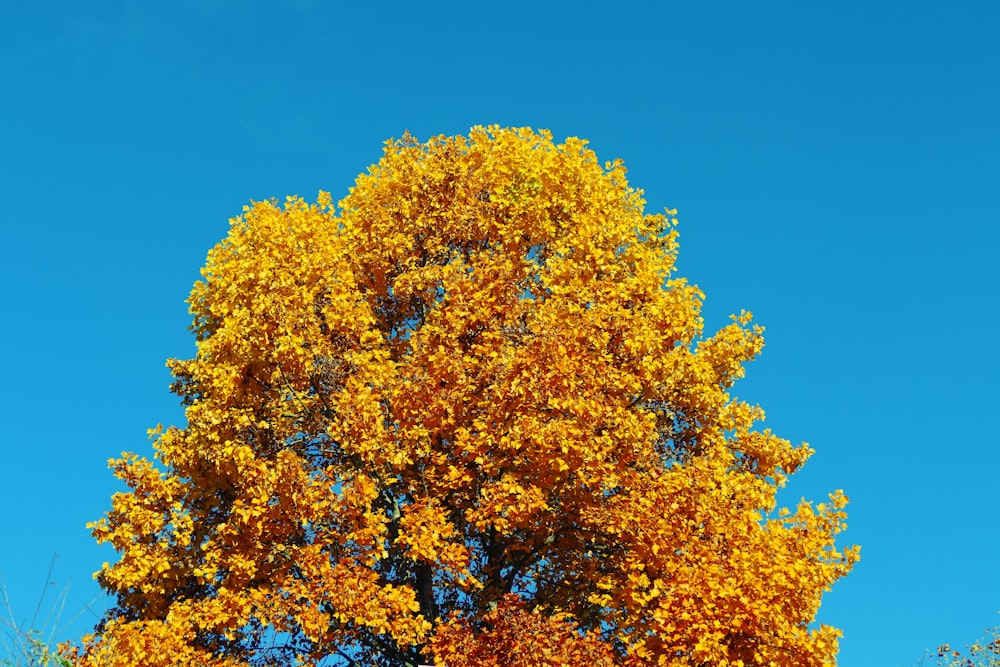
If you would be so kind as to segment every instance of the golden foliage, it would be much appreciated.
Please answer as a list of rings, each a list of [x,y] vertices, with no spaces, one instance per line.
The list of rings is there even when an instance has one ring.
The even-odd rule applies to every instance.
[[[229,237],[214,248],[190,299],[198,343],[195,359],[170,362],[188,425],[153,431],[160,467],[128,453],[111,465],[132,491],[114,496],[110,513],[91,527],[98,541],[114,544],[121,558],[96,574],[118,605],[73,657],[77,664],[246,664],[511,665],[833,665],[839,631],[812,626],[822,593],[850,569],[859,552],[833,544],[844,525],[845,496],[837,492],[828,503],[777,512],[775,492],[811,451],[754,427],[763,411],[731,397],[729,390],[763,346],[762,331],[745,312],[714,336],[703,336],[700,290],[673,274],[678,242],[673,215],[646,215],[641,192],[629,187],[620,161],[601,165],[582,139],[555,145],[548,133],[490,127],[419,143],[408,135],[386,144],[384,155],[336,206],[326,192],[312,205],[298,198],[255,203],[232,221]]]

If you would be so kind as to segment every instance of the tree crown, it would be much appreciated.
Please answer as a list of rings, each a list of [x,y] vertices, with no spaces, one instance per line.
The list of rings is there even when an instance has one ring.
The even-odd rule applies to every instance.
[[[255,203],[232,221],[229,236],[214,248],[190,299],[198,350],[194,359],[169,362],[188,424],[154,432],[160,465],[127,453],[111,464],[132,491],[114,496],[110,513],[91,527],[97,540],[115,545],[121,558],[97,573],[102,586],[117,597],[117,606],[73,657],[80,664],[143,664],[512,665],[833,665],[838,630],[812,624],[822,595],[857,559],[857,548],[839,550],[833,541],[844,526],[845,496],[837,491],[827,503],[777,511],[775,492],[811,452],[754,426],[765,416],[760,408],[731,397],[730,389],[763,346],[762,329],[744,312],[715,335],[703,336],[700,290],[675,275],[678,239],[674,214],[646,215],[641,191],[629,187],[621,161],[601,164],[582,139],[556,145],[548,132],[478,126],[467,136],[387,141],[383,155],[336,206],[327,192],[311,204],[299,198]]]

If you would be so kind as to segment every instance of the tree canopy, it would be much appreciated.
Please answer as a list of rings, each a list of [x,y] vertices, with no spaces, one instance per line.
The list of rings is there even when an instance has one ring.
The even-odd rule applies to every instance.
[[[762,329],[744,312],[717,333],[705,335],[698,288],[674,274],[678,245],[675,212],[645,214],[642,192],[629,186],[621,161],[602,164],[580,138],[555,145],[549,132],[477,126],[466,136],[394,140],[338,204],[324,191],[313,204],[296,197],[254,203],[232,220],[229,236],[213,249],[189,299],[198,346],[195,358],[168,362],[186,410],[186,426],[154,429],[156,462],[126,452],[110,465],[131,490],[114,496],[109,514],[90,526],[98,542],[113,544],[121,556],[96,575],[117,604],[70,657],[78,665],[509,665],[755,665],[814,666],[835,664],[838,630],[813,623],[824,591],[851,569],[859,550],[834,544],[844,525],[846,496],[779,510],[775,493],[812,452],[757,427],[765,413],[729,393],[763,345]]]

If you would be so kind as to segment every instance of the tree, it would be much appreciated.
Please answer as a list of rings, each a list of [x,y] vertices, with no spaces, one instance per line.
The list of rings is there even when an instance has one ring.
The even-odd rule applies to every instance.
[[[1000,667],[1000,625],[987,629],[982,637],[971,645],[967,645],[964,652],[953,648],[948,644],[944,644],[938,647],[936,664],[940,667]]]
[[[837,491],[828,503],[777,511],[775,492],[811,452],[754,426],[765,413],[730,396],[729,390],[763,346],[762,331],[745,312],[715,335],[703,336],[700,290],[673,274],[678,244],[674,215],[644,215],[642,193],[628,186],[620,160],[603,166],[579,138],[555,146],[549,133],[491,127],[420,143],[408,135],[386,144],[383,157],[336,206],[324,191],[313,205],[298,198],[255,203],[232,221],[229,236],[213,249],[189,300],[198,344],[195,359],[169,362],[188,425],[152,431],[159,464],[127,453],[110,464],[132,491],[114,496],[108,516],[91,525],[95,538],[121,552],[96,575],[117,605],[72,657],[77,664],[346,665],[827,665],[835,662],[838,630],[812,624],[823,592],[850,569],[859,551],[835,547],[847,498]]]

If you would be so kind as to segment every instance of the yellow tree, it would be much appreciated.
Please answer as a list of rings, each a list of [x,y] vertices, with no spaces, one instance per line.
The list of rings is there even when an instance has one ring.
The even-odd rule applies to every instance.
[[[326,192],[313,205],[297,198],[248,206],[213,251],[190,298],[198,349],[195,359],[169,362],[188,425],[154,430],[157,463],[126,453],[111,466],[132,491],[115,495],[108,515],[91,526],[95,537],[121,553],[96,576],[118,603],[71,657],[81,665],[392,665],[833,665],[839,631],[813,622],[823,594],[857,560],[857,548],[837,549],[847,499],[838,492],[826,503],[778,510],[775,492],[811,452],[756,427],[764,412],[731,396],[730,389],[763,345],[762,331],[745,312],[712,336],[703,334],[700,291],[674,274],[678,240],[673,215],[646,215],[641,191],[629,187],[620,161],[602,165],[581,139],[554,144],[548,132],[477,127],[464,136],[387,141],[383,156],[336,205]]]

